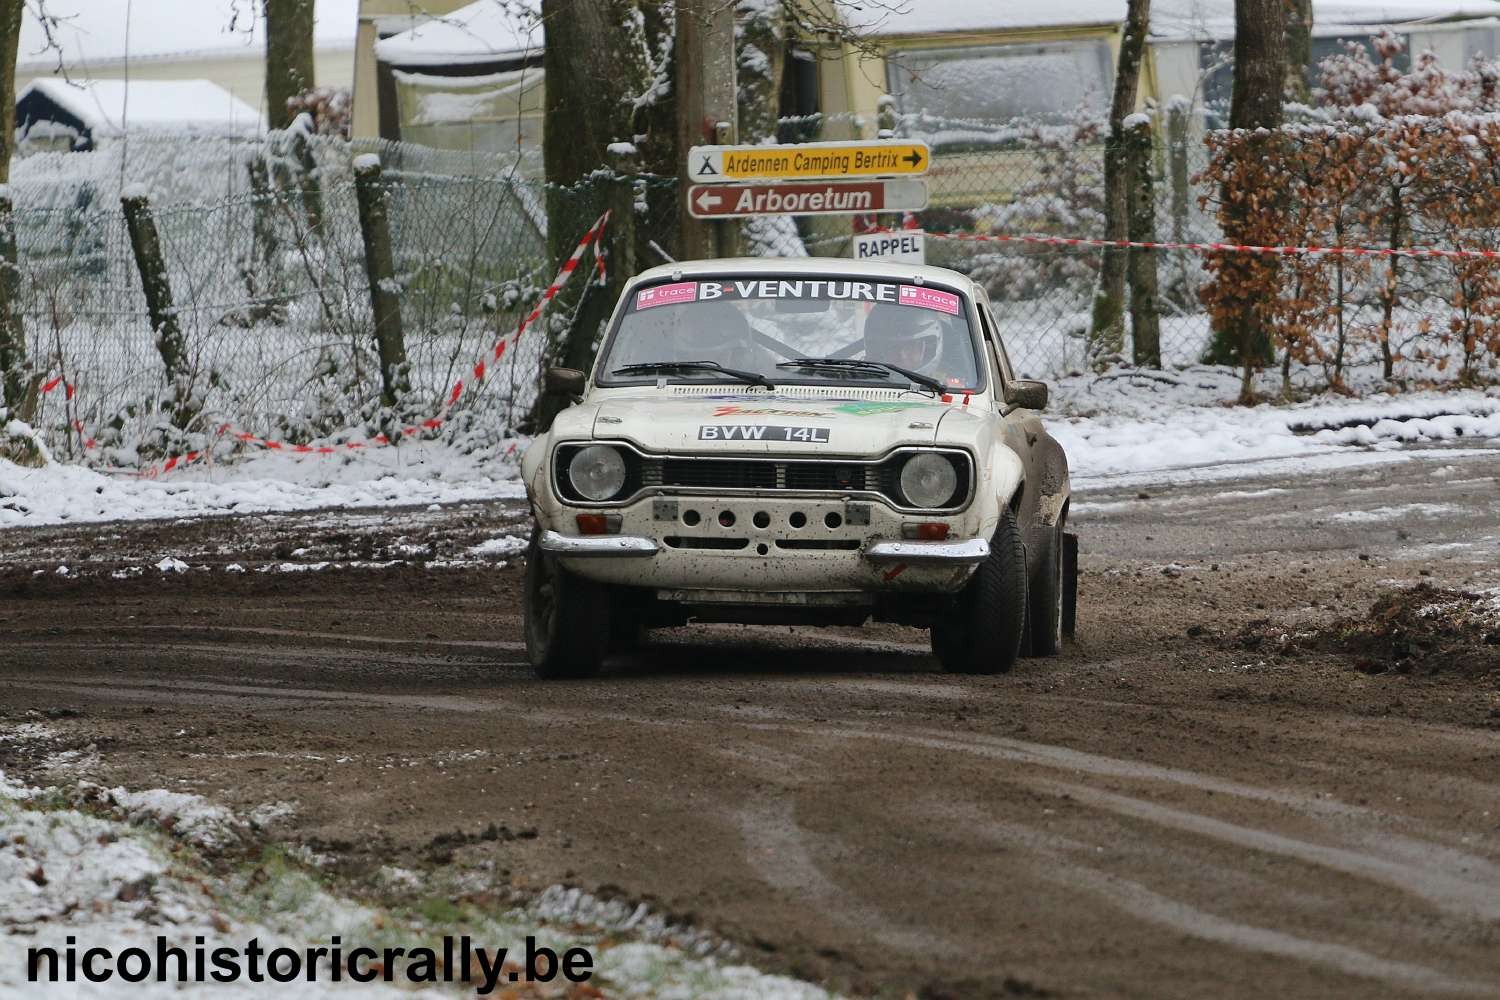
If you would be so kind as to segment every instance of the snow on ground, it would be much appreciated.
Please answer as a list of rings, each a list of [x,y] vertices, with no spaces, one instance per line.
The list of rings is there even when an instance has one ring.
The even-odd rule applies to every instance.
[[[553,886],[527,907],[503,912],[469,914],[460,924],[436,926],[397,907],[342,898],[330,891],[316,871],[295,860],[309,853],[292,848],[225,872],[195,851],[224,846],[226,833],[248,830],[251,824],[201,797],[158,789],[131,792],[82,782],[70,787],[33,788],[0,770],[0,956],[0,995],[22,998],[65,995],[81,998],[260,996],[269,988],[265,982],[190,984],[110,981],[67,985],[27,982],[27,948],[53,948],[63,957],[70,936],[78,949],[107,948],[116,956],[132,947],[157,955],[157,935],[186,953],[190,970],[198,941],[210,956],[217,947],[243,948],[255,938],[265,953],[284,946],[299,952],[339,941],[347,954],[355,947],[432,947],[441,952],[441,934],[469,934],[477,945],[521,955],[526,934],[557,953],[581,945],[594,955],[594,984],[611,996],[789,1000],[828,1000],[831,994],[811,984],[735,963],[731,946],[653,914],[646,906],[601,900],[575,889]],[[474,994],[456,985],[413,989],[405,985],[333,983],[326,958],[315,982],[277,983],[277,995],[292,1000],[352,995],[430,1000]],[[0,725],[0,739],[15,742],[46,740],[55,735],[42,723]],[[423,879],[406,872],[408,890],[422,889]],[[274,802],[263,808],[284,815],[292,807]]]
[[[1118,370],[1099,376],[1072,375],[1056,382],[1048,426],[1067,451],[1076,487],[1165,478],[1235,478],[1257,474],[1284,474],[1310,468],[1345,467],[1383,460],[1370,454],[1407,444],[1465,442],[1481,447],[1500,439],[1500,389],[1429,391],[1355,399],[1327,395],[1291,405],[1265,403],[1251,407],[1233,406],[1239,383],[1226,369],[1196,367],[1174,372]]]
[[[1075,374],[1056,380],[1046,423],[1067,451],[1076,489],[1136,482],[1246,478],[1403,460],[1426,452],[1407,450],[1381,458],[1404,445],[1468,443],[1470,447],[1495,447],[1500,440],[1500,388],[1416,392],[1350,398],[1326,395],[1293,404],[1234,405],[1239,377],[1227,368],[1189,366],[1165,372],[1121,368],[1098,375]],[[35,470],[0,460],[0,527],[200,516],[216,514],[416,505],[520,497],[525,493],[517,477],[517,459],[526,442],[468,455],[442,442],[411,442],[399,447],[330,457],[264,452],[230,464],[188,466],[154,479],[55,463]],[[469,556],[494,559],[517,555],[522,541],[500,537],[469,550]]]
[[[302,456],[265,452],[229,465],[194,465],[151,479],[57,463],[30,469],[0,459],[0,527],[203,516],[217,514],[426,504],[517,497],[524,493],[516,476],[516,453],[504,458],[485,452],[466,455],[438,442],[410,442],[398,447],[339,456]]]

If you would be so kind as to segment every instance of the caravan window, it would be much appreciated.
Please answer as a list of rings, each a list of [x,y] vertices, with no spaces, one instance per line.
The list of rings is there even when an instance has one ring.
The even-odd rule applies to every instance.
[[[921,118],[937,119],[932,126],[942,128],[942,120],[1006,121],[1017,118],[1055,118],[1070,115],[1082,106],[1099,112],[1108,106],[1113,64],[1108,43],[1103,39],[1072,42],[919,49],[890,52],[887,57],[889,88],[903,114],[916,117],[911,129],[924,132]]]

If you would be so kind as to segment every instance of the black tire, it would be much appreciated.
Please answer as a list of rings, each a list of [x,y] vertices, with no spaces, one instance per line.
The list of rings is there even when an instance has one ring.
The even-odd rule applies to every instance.
[[[540,529],[534,531],[530,542],[523,599],[524,637],[528,659],[536,676],[546,680],[590,677],[597,673],[606,655],[610,634],[610,603],[606,587],[567,572],[556,559],[540,549]]]
[[[615,600],[611,603],[609,647],[610,652],[628,653],[637,651],[644,641],[645,630],[633,608]]]
[[[989,558],[977,568],[950,614],[934,623],[931,636],[932,647],[947,672],[971,674],[991,674],[1007,672],[1013,667],[1021,652],[1025,629],[1027,605],[1027,575],[1024,546],[1013,513],[1006,511],[993,539]]]
[[[1031,657],[1055,656],[1060,650],[1063,636],[1064,582],[1062,550],[1062,532],[1060,527],[1051,530],[1029,581],[1028,594],[1026,650]]]

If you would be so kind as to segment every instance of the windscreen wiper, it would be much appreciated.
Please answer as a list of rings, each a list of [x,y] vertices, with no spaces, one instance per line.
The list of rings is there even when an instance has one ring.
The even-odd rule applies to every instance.
[[[627,365],[612,370],[612,375],[628,375],[652,372],[656,373],[696,371],[712,371],[720,373],[750,385],[759,386],[774,390],[776,385],[759,373],[726,367],[714,361],[678,361],[648,362]]]
[[[896,374],[906,378],[915,385],[923,387],[940,394],[946,391],[942,383],[931,377],[891,363],[858,359],[833,357],[811,358],[804,357],[778,363],[777,368],[803,368],[815,370],[822,369],[832,371],[838,370],[865,371],[887,375]]]

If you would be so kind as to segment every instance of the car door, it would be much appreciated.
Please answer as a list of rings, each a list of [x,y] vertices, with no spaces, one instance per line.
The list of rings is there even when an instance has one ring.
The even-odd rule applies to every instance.
[[[1025,473],[1025,485],[1018,513],[1023,535],[1027,537],[1029,548],[1033,537],[1038,539],[1058,523],[1070,494],[1066,457],[1060,445],[1045,429],[1039,412],[1019,408],[1010,402],[1010,387],[1015,378],[988,299],[981,294],[979,300],[981,325],[991,368],[997,376],[997,415],[1001,418],[1003,441],[1021,458]]]

